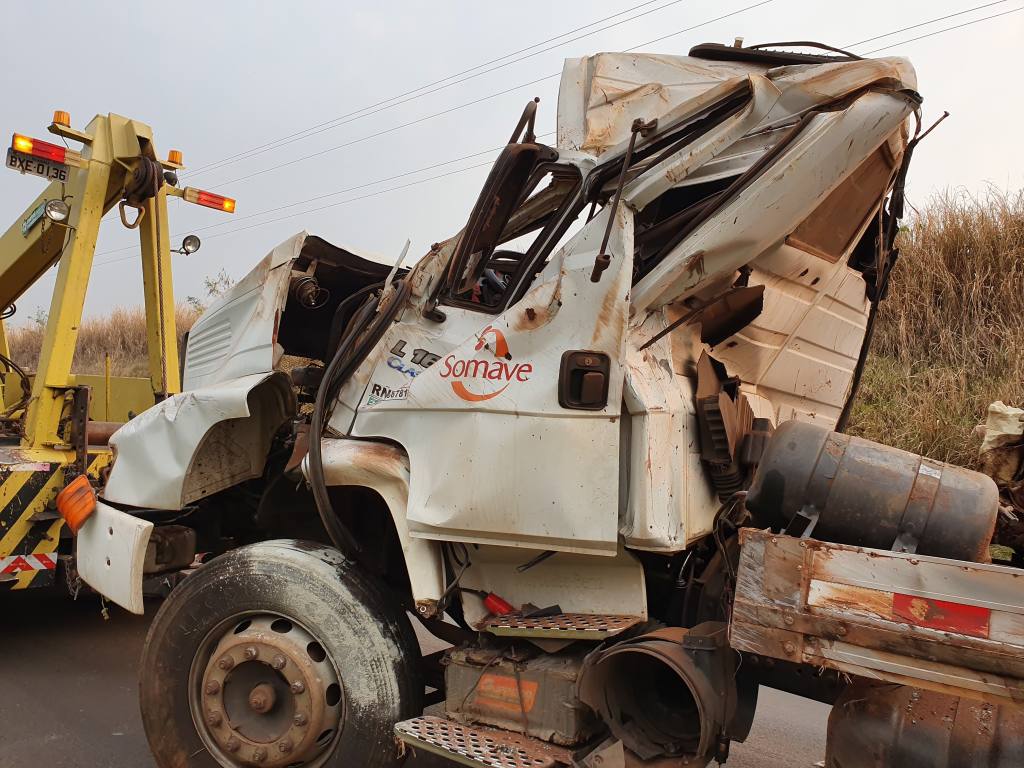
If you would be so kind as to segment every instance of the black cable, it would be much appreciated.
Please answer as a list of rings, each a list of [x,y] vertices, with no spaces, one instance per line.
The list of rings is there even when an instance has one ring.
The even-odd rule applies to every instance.
[[[369,296],[353,318],[352,326],[338,347],[325,372],[318,391],[311,418],[309,442],[309,477],[311,489],[322,522],[333,544],[355,560],[361,551],[361,547],[350,531],[338,518],[330,501],[323,473],[321,441],[325,419],[324,414],[332,383],[343,364],[358,333],[359,326],[367,321],[376,307],[376,299]]]
[[[1024,6],[1022,6],[1011,10],[987,16],[915,37],[901,41],[866,52],[864,55],[868,56],[886,50],[955,30],[985,21],[1018,12],[1024,10]]]
[[[325,372],[318,391],[311,418],[309,441],[309,481],[321,520],[334,545],[351,559],[359,560],[362,550],[360,544],[334,511],[324,477],[321,444],[324,426],[329,417],[329,408],[349,377],[376,345],[411,294],[411,289],[406,280],[397,283],[385,307],[380,306],[380,297],[368,296],[353,318]]]
[[[561,76],[561,71],[523,83],[522,83],[422,117],[359,137],[292,160],[262,169],[230,181],[217,183],[222,187],[241,182],[262,174],[282,168],[310,159],[400,130],[498,97]],[[673,37],[771,3],[776,0],[760,0],[760,1],[736,10],[669,33],[624,49],[624,52],[629,52]]]
[[[513,52],[375,103],[245,151],[202,166],[186,175],[190,177],[229,165],[304,139],[450,87],[579,40],[677,4],[684,0],[671,0],[663,5],[569,40],[565,40],[555,45],[480,71],[475,71],[567,36],[651,4],[657,0],[650,0],[623,11],[605,17]]]
[[[386,189],[352,198],[309,210],[301,211],[289,215],[243,227],[233,229],[211,235],[211,237],[223,236],[253,228],[299,216],[318,212],[330,208],[365,199],[389,192],[403,189],[423,183],[456,174],[461,173],[490,165],[489,163],[484,163],[430,177],[426,179],[416,181],[408,184],[391,187]],[[243,218],[249,218],[284,209],[310,201],[330,196],[336,194],[340,194],[377,183],[409,175],[425,170],[472,157],[479,154],[483,154],[486,152],[480,152],[473,155],[469,155],[454,160],[448,161],[401,174],[354,187],[337,191],[313,198],[307,201],[302,201],[286,205],[280,206],[257,213]],[[863,55],[869,55],[893,47],[950,31],[1004,15],[1017,12],[1024,9],[1023,7],[968,22],[963,24],[937,31],[921,36],[870,51]],[[630,51],[643,46],[652,44],[693,29],[746,11],[774,0],[765,0],[765,1],[748,6],[728,14],[708,20],[692,27],[677,31],[661,37],[640,44],[625,50]],[[996,4],[997,3],[990,3],[971,8],[963,11],[936,18],[880,35],[855,43],[850,44],[845,47],[850,47],[874,40],[893,35],[894,34],[956,16]],[[450,112],[509,92],[516,89],[558,76],[558,72],[556,74],[514,87],[483,98],[475,100],[440,113],[430,115],[413,122],[418,122]],[[135,248],[137,246],[127,246],[121,248],[113,249],[101,252],[97,256],[105,255]],[[109,261],[96,263],[96,266],[115,263],[127,260],[126,257]],[[316,153],[317,155],[347,146],[349,144],[344,144],[329,148],[320,153]],[[208,229],[218,226],[224,226],[228,222],[223,222],[203,228]],[[397,128],[405,127],[414,123],[407,123]],[[299,158],[300,161],[316,155],[312,155],[303,158]],[[273,167],[259,172],[260,173],[274,169]],[[356,141],[364,140],[372,137],[365,137]],[[1000,2],[1005,2],[1008,0],[1000,0]],[[127,258],[135,258],[133,256]]]
[[[12,371],[19,377],[23,394],[22,399],[10,407],[4,410],[5,414],[14,412],[26,405],[31,397],[31,383],[28,375],[20,366],[7,356],[0,354],[0,363],[7,367],[8,371]]]
[[[883,34],[845,45],[844,47],[848,48],[861,45],[906,31],[951,18],[996,5],[1004,4],[1010,0],[997,0],[994,2],[990,2],[967,9],[938,17]]]

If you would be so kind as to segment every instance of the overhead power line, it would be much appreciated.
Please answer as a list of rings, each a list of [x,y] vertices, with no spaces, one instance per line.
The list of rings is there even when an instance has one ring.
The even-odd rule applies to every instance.
[[[415,186],[432,181],[477,169],[491,166],[492,162],[488,161],[444,173],[366,194],[318,207],[255,223],[223,232],[215,233],[207,238],[214,238],[233,234],[250,229],[308,214],[313,213],[346,204]],[[97,263],[96,267],[112,264],[136,258],[135,253],[128,256]]]
[[[560,71],[501,90],[425,116],[367,134],[304,156],[254,171],[245,175],[217,185],[222,189],[260,175],[343,149],[439,117],[458,111],[560,76]],[[669,33],[624,49],[627,52],[668,39],[771,3],[776,0],[760,0],[760,1],[736,10]]]
[[[892,36],[896,34],[929,25],[944,20],[962,15],[993,6],[1004,4],[1010,0],[996,0],[996,2],[991,2],[928,20],[872,37],[853,43],[847,44],[842,47],[847,49]]]
[[[611,24],[567,40],[560,39],[580,31],[653,4],[656,0],[649,0],[622,11],[602,18],[505,55],[477,65],[411,90],[396,95],[234,155],[208,164],[186,174],[190,177],[232,164],[304,139],[423,97],[566,45],[678,4],[685,0],[673,0]],[[560,40],[554,45],[511,59],[539,47]]]
[[[209,237],[225,236],[257,227],[335,207],[463,173],[490,165],[490,161],[466,167],[339,201],[315,208],[302,211],[213,234]],[[493,148],[421,168],[301,201],[276,207],[252,214],[243,218],[253,218],[358,189],[469,159],[502,149]],[[975,19],[882,47],[864,54],[869,55],[890,48],[942,34],[1006,15],[1024,11],[1024,5],[1007,11]],[[940,17],[896,30],[845,46],[851,47],[897,34],[1001,3],[989,3]],[[690,30],[681,30],[651,41],[645,42],[626,50],[632,50]],[[97,266],[115,263],[136,257],[134,255],[97,263]],[[103,255],[136,248],[129,246],[96,254]],[[726,15],[730,16],[748,9],[774,1],[765,1]],[[718,17],[690,28],[695,28],[726,17]],[[194,231],[213,228],[222,224],[214,224]]]
[[[189,231],[171,235],[171,239],[190,233],[200,232],[255,218],[296,206],[318,201],[420,173],[446,166],[477,157],[501,151],[505,145],[496,147],[399,173],[319,195],[255,212],[247,215],[196,228],[191,228]],[[130,250],[134,250],[139,247],[135,244],[107,250],[96,255],[98,256]],[[554,131],[539,135],[538,139],[544,138],[554,135]]]
[[[869,55],[931,37],[973,25],[985,21],[1019,12],[1024,10],[1024,5],[1010,10],[976,19],[915,37],[899,41],[895,43],[868,51],[863,55]]]

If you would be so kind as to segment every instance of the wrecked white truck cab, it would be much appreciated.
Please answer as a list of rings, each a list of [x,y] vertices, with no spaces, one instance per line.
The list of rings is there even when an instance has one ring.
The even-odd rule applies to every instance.
[[[794,471],[770,437],[782,422],[801,421],[817,436],[842,425],[893,261],[903,182],[919,124],[915,75],[907,61],[704,45],[684,56],[609,53],[565,62],[559,96],[556,147],[536,143],[532,102],[491,171],[464,229],[404,269],[302,233],[283,243],[200,319],[188,339],[182,393],[140,416],[112,438],[118,454],[104,493],[103,511],[171,530],[151,550],[149,573],[165,571],[186,538],[185,553],[229,551],[182,580],[154,622],[143,663],[142,696],[147,733],[160,766],[183,765],[176,756],[203,752],[203,765],[396,765],[400,742],[474,765],[588,765],[587,754],[616,749],[635,765],[704,764],[747,735],[761,678],[755,663],[742,665],[727,636],[742,526],[792,528],[806,518],[844,543],[876,547],[824,513],[782,505],[777,483]],[[973,521],[959,532],[968,554],[947,554],[949,537],[937,522],[922,546],[944,556],[969,557],[987,546],[995,504],[972,473],[940,470],[952,501],[930,513]],[[405,611],[460,649],[420,659]],[[138,608],[144,567],[116,586],[90,580],[100,590]],[[446,718],[420,718],[425,700],[445,702]],[[495,762],[495,743],[512,750],[521,762]],[[786,688],[790,668],[782,662],[770,683]],[[757,475],[762,455],[773,456],[771,479]],[[96,563],[111,553],[80,550],[80,558]],[[140,562],[147,548],[140,532],[132,560]],[[760,491],[749,510],[743,499],[750,486]]]

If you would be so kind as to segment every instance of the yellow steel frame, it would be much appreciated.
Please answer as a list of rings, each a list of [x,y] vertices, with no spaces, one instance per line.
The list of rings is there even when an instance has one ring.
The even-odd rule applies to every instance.
[[[23,435],[18,446],[0,446],[0,559],[21,555],[57,555],[63,521],[53,512],[53,499],[65,483],[66,472],[78,459],[67,430],[70,396],[74,387],[85,383],[106,396],[94,398],[89,414],[104,420],[126,420],[128,408],[140,411],[166,396],[180,391],[166,196],[183,196],[180,190],[165,184],[156,196],[146,201],[139,227],[149,359],[149,380],[72,374],[71,368],[102,216],[120,203],[141,157],[156,158],[151,129],[143,123],[113,114],[96,116],[83,132],[54,124],[49,131],[83,145],[81,159],[73,158],[67,183],[51,183],[0,238],[0,309],[11,305],[55,263],[58,269],[42,346],[23,423]],[[64,199],[72,209],[67,223],[55,224],[44,217],[24,235],[20,225],[40,204],[53,199]],[[41,571],[28,570],[0,575],[0,588],[23,589],[46,581],[37,577]],[[100,471],[110,463],[111,453],[106,446],[87,449],[86,473],[97,483]],[[4,396],[0,398],[0,409],[18,401],[20,385],[12,372],[0,378]],[[7,338],[0,320],[0,353],[10,357]],[[177,164],[162,162],[164,168],[178,168]]]
[[[133,171],[144,155],[156,160],[150,126],[115,114],[97,115],[83,132],[52,124],[50,131],[84,144],[81,161],[71,169],[67,184],[53,182],[25,211],[0,239],[0,308],[11,304],[56,262],[58,271],[30,403],[26,415],[22,447],[62,447],[67,443],[62,431],[68,390],[76,385],[71,366],[102,217],[120,202]],[[139,229],[149,354],[149,377],[155,401],[180,390],[166,199],[168,194],[181,196],[179,190],[164,184],[157,196],[146,201]],[[20,223],[41,203],[51,199],[67,199],[72,209],[66,225],[53,224],[44,218],[23,236]],[[7,344],[0,329],[0,350]]]

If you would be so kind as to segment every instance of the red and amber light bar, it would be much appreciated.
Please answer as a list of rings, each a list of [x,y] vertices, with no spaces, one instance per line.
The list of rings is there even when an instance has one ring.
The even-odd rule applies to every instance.
[[[64,147],[29,137],[14,132],[11,146],[14,151],[62,164],[67,162],[68,150]]]
[[[235,199],[222,196],[209,192],[190,187],[186,187],[183,191],[183,198],[188,202],[223,211],[229,213],[234,213],[236,203]]]

